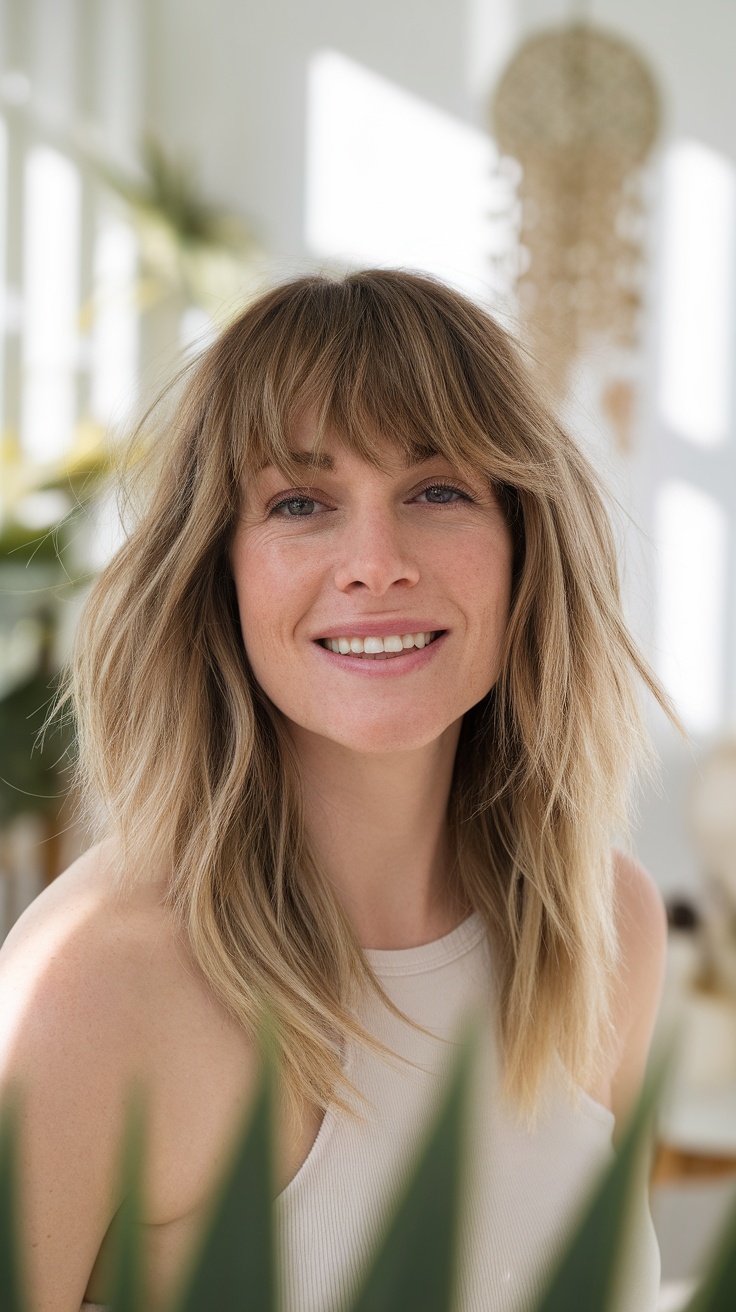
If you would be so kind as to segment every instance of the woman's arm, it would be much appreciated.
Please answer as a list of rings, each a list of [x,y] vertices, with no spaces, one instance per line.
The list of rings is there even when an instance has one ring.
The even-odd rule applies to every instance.
[[[620,852],[614,852],[617,912],[622,956],[619,980],[613,1003],[615,1052],[612,1064],[611,1105],[616,1117],[616,1141],[637,1099],[644,1079],[649,1051],[662,992],[667,948],[667,919],[663,899],[652,877],[637,860]]]
[[[78,1312],[93,1263],[117,1206],[120,1136],[140,1024],[140,977],[130,939],[86,880],[67,881],[65,885],[47,890],[13,928],[0,953],[0,1087],[16,1085],[21,1096],[21,1196],[22,1250],[34,1312]]]

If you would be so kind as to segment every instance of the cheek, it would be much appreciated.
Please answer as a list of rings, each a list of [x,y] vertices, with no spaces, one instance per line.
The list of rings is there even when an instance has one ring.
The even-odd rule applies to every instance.
[[[236,540],[230,555],[230,562],[236,589],[242,635],[251,666],[260,682],[261,664],[266,659],[270,669],[276,670],[278,664],[288,659],[293,649],[293,634],[310,601],[310,572],[299,567],[290,552],[278,549],[274,543],[254,538]]]
[[[453,589],[466,614],[470,631],[477,634],[480,644],[487,650],[488,640],[493,641],[494,647],[500,645],[509,615],[512,583],[513,547],[509,532],[504,529],[495,531],[480,542],[474,541],[465,552],[461,549],[456,552],[451,565]]]
[[[278,575],[268,554],[252,549],[247,543],[240,543],[235,546],[231,555],[231,566],[235,583],[242,635],[251,664],[257,664],[259,656],[274,645],[274,613],[273,598],[283,596]]]
[[[485,697],[497,681],[501,670],[501,658],[510,612],[513,558],[512,542],[504,535],[494,534],[492,541],[487,543],[485,550],[468,552],[459,556],[455,568],[456,587],[467,622],[468,648],[463,683],[463,698],[467,709]]]

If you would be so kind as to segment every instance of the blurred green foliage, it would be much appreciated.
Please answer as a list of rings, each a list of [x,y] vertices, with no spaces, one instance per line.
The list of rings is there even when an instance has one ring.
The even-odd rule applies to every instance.
[[[74,737],[69,721],[55,721],[42,736],[38,737],[56,688],[57,677],[50,679],[46,673],[33,674],[16,685],[0,702],[0,741],[3,745],[0,760],[0,826],[6,825],[17,816],[31,812],[55,816],[59,808],[60,797],[65,787],[65,767],[69,766]]]
[[[0,829],[21,814],[44,815],[51,824],[58,814],[68,783],[68,769],[74,742],[74,730],[70,718],[55,720],[42,735],[41,731],[58,685],[60,661],[56,649],[60,610],[74,592],[84,587],[92,578],[87,570],[71,569],[65,543],[73,528],[74,516],[69,516],[66,524],[39,534],[8,518],[0,532],[0,598],[2,602],[0,688]]]
[[[476,1020],[460,1039],[458,1056],[413,1171],[398,1198],[388,1202],[384,1230],[375,1253],[344,1312],[452,1312],[457,1306],[458,1217],[462,1215],[462,1171],[473,1144],[466,1141],[469,1082],[479,1030]],[[273,1043],[265,1040],[261,1083],[236,1151],[214,1201],[203,1233],[171,1312],[278,1312],[278,1288],[273,1215],[274,1179],[273,1124],[277,1071],[272,1057]],[[641,1187],[641,1167],[647,1156],[651,1125],[669,1063],[661,1060],[646,1086],[609,1169],[604,1174],[541,1299],[525,1312],[612,1312],[627,1235],[626,1226],[633,1190]],[[141,1178],[144,1155],[144,1121],[141,1099],[135,1098],[126,1134],[122,1186],[108,1301],[110,1312],[144,1312],[145,1252],[141,1242]],[[15,1228],[17,1179],[17,1105],[7,1101],[0,1126],[0,1312],[30,1312],[24,1300],[20,1248]],[[730,1218],[707,1274],[686,1312],[733,1312],[736,1298],[736,1211]]]
[[[24,812],[44,815],[51,832],[66,786],[65,766],[74,734],[69,724],[51,729],[43,741],[37,739],[64,656],[58,641],[64,603],[93,577],[73,548],[76,538],[87,541],[87,517],[120,456],[113,435],[91,417],[80,416],[68,450],[61,459],[40,466],[25,458],[18,435],[8,430],[0,441],[0,828]],[[141,317],[167,299],[178,307],[197,306],[217,325],[239,310],[252,291],[264,253],[250,224],[235,213],[212,204],[201,191],[193,163],[171,157],[156,139],[148,135],[142,143],[140,168],[131,175],[103,160],[89,158],[99,178],[123,201],[137,237],[138,259],[135,304]],[[22,660],[9,659],[16,625],[27,635],[36,626],[38,641],[21,641]],[[94,294],[80,312],[79,330],[82,335],[90,329],[98,308]],[[30,527],[44,497],[51,512],[41,528]]]
[[[42,814],[53,829],[67,785],[69,758],[74,739],[73,724],[55,722],[42,737],[40,732],[56,690],[63,654],[58,649],[58,635],[64,607],[92,581],[93,575],[84,558],[84,542],[89,512],[111,470],[112,454],[101,428],[82,424],[71,447],[63,458],[39,467],[24,461],[19,444],[6,436],[0,448],[3,501],[0,529],[0,829],[20,814]],[[37,528],[26,522],[28,504],[39,500],[56,510],[55,521]]]
[[[212,204],[202,193],[194,162],[170,156],[156,137],[148,133],[141,145],[141,171],[134,177],[104,162],[97,165],[103,180],[124,200],[138,237],[142,278],[139,284],[139,307],[151,307],[160,297],[173,294],[181,298],[182,304],[197,305],[222,324],[243,305],[265,254],[251,223],[229,210]]]

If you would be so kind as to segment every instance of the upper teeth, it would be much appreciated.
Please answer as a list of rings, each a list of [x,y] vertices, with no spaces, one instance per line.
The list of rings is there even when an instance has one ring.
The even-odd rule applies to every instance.
[[[436,635],[434,632],[421,632],[416,634],[394,635],[383,637],[372,636],[366,637],[348,636],[322,639],[321,642],[335,653],[348,654],[379,654],[384,652],[397,653],[412,647],[422,648],[433,640]]]

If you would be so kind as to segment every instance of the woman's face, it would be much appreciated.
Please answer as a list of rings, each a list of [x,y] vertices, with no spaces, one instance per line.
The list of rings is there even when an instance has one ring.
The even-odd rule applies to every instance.
[[[491,689],[499,673],[501,646],[508,618],[512,571],[512,538],[501,509],[482,475],[460,479],[442,456],[408,467],[398,449],[387,440],[381,470],[372,468],[335,438],[324,445],[325,458],[318,469],[308,463],[315,432],[314,419],[306,415],[295,428],[291,448],[304,457],[304,485],[295,487],[272,465],[250,478],[230,554],[244,642],[251,669],[266,694],[294,726],[364,754],[412,750],[435,740]]]

